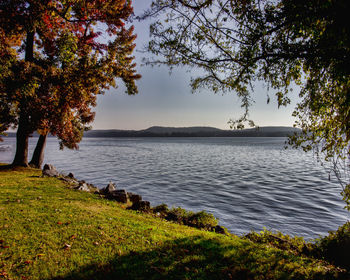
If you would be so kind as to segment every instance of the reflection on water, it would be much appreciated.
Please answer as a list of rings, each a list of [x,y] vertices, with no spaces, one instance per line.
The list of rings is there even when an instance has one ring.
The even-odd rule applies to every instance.
[[[103,187],[110,181],[116,182],[117,186],[140,194],[153,205],[166,203],[170,206],[178,206],[195,211],[205,210],[214,214],[220,220],[220,224],[226,226],[233,233],[242,234],[252,230],[260,231],[265,227],[272,230],[280,230],[287,234],[303,236],[307,239],[315,238],[337,228],[349,218],[348,212],[344,210],[340,194],[341,189],[336,180],[328,181],[328,175],[323,168],[319,166],[311,156],[299,151],[284,148],[284,138],[109,138],[85,138],[77,151],[65,150],[59,152],[57,141],[49,138],[45,162],[53,164],[62,172],[73,172],[76,177]],[[1,145],[10,145],[13,149],[0,152],[0,161],[11,162],[15,143],[13,138],[9,138]]]

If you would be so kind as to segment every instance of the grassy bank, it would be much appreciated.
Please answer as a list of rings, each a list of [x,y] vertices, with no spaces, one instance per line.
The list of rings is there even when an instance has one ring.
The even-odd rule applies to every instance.
[[[146,214],[128,210],[121,204],[103,199],[99,196],[70,189],[60,180],[53,178],[42,178],[40,170],[28,169],[5,170],[0,170],[0,279],[157,279],[336,279],[347,278],[343,271],[323,261],[307,257],[290,250],[281,250],[261,243],[255,242],[232,235],[227,236],[175,224]]]

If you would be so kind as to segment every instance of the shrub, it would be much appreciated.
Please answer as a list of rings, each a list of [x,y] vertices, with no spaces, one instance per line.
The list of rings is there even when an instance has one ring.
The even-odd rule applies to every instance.
[[[168,206],[165,204],[161,204],[153,208],[153,212],[156,213],[167,213],[169,210]]]
[[[251,232],[244,236],[246,238],[256,243],[267,244],[273,247],[284,250],[292,251],[299,255],[303,254],[306,255],[310,255],[313,250],[315,246],[311,243],[306,243],[302,237],[292,237],[288,235],[285,235],[280,232],[273,232],[265,229],[259,233],[255,232]]]
[[[162,204],[152,208],[153,213],[162,218],[165,218],[166,220],[193,227],[210,231],[212,231],[223,234],[228,234],[227,229],[218,225],[218,220],[212,214],[202,211],[195,213],[191,211],[188,211],[180,207],[169,209],[166,204]]]
[[[334,264],[350,270],[350,222],[346,222],[343,226],[339,227],[337,231],[330,231],[328,236],[319,239],[316,243],[315,255],[323,258]]]
[[[180,224],[187,224],[188,215],[189,216],[193,213],[191,212],[179,207],[176,208],[172,208],[167,214],[166,219],[170,221],[174,221]]]
[[[218,224],[218,220],[211,214],[204,211],[199,211],[201,212],[194,213],[190,215],[189,215],[187,223],[188,223],[188,225],[198,228],[202,228],[208,230],[210,230]]]

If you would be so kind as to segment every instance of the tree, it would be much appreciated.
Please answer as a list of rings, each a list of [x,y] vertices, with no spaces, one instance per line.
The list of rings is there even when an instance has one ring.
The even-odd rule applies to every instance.
[[[137,94],[137,88],[134,81],[140,77],[135,72],[132,55],[135,45],[133,42],[136,36],[132,35],[133,29],[123,30],[114,41],[109,43],[106,54],[97,58],[93,55],[86,55],[82,58],[75,58],[65,59],[64,68],[60,70],[54,86],[51,80],[47,81],[50,87],[50,98],[55,98],[56,102],[51,102],[51,106],[42,104],[41,111],[42,120],[39,126],[39,139],[30,164],[31,166],[40,167],[43,161],[43,156],[46,139],[48,132],[56,136],[61,140],[60,147],[77,148],[77,144],[82,138],[83,132],[89,128],[87,125],[94,120],[94,114],[90,108],[96,106],[96,95],[103,93],[103,90],[108,89],[111,85],[115,85],[115,78],[121,78],[126,86],[128,94]],[[64,52],[73,53],[70,48],[64,47]],[[68,56],[65,53],[63,57]]]
[[[15,36],[10,36],[6,37],[4,33],[3,34],[0,29],[0,51],[1,49],[0,58],[0,80],[3,80],[11,78],[11,73],[10,69],[11,65],[16,59],[15,52],[11,48],[12,45],[16,46],[16,41],[17,41]],[[0,141],[2,141],[1,134],[8,129],[11,125],[16,120],[14,111],[11,103],[8,97],[5,93],[4,83],[0,83]]]
[[[280,0],[276,1],[260,0],[161,0],[152,2],[152,7],[142,18],[157,16],[157,20],[150,28],[152,39],[147,49],[162,58],[147,63],[164,63],[171,66],[178,65],[200,68],[203,74],[192,79],[191,84],[194,91],[206,86],[215,91],[235,91],[241,99],[245,112],[241,118],[231,121],[233,127],[242,128],[249,119],[248,110],[252,102],[251,95],[256,81],[265,81],[269,87],[276,91],[278,106],[290,104],[289,95],[293,83],[300,87],[300,101],[295,110],[294,114],[297,118],[296,126],[302,127],[302,133],[291,137],[288,141],[295,147],[300,147],[307,151],[314,150],[318,156],[333,164],[333,168],[343,187],[343,197],[350,210],[350,192],[349,167],[350,151],[349,147],[350,133],[350,32],[348,21],[348,15],[350,11],[350,2],[346,0],[312,0],[308,1],[298,0]]]
[[[110,86],[115,86],[114,78],[119,77],[123,79],[127,86],[128,93],[133,94],[137,92],[134,80],[140,78],[135,73],[133,59],[130,55],[134,47],[134,42],[133,28],[127,29],[123,26],[132,13],[131,0],[108,1],[104,0],[58,1],[54,0],[38,1],[5,1],[0,1],[0,35],[5,39],[1,41],[1,60],[6,60],[6,53],[11,49],[13,61],[7,66],[8,73],[1,78],[1,109],[3,113],[10,108],[15,118],[8,118],[2,122],[2,130],[6,129],[10,123],[18,126],[16,155],[13,164],[27,166],[28,142],[28,136],[38,128],[44,135],[50,132],[58,135],[67,146],[75,147],[80,139],[77,132],[83,124],[90,122],[93,118],[90,107],[95,105],[96,94],[100,94]],[[108,34],[112,42],[102,42],[100,38],[100,34]],[[119,65],[126,67],[123,71],[116,71]],[[68,87],[63,90],[59,87],[63,84]],[[97,28],[105,32],[96,32]],[[18,40],[11,41],[12,36]],[[87,76],[87,72],[94,75]]]

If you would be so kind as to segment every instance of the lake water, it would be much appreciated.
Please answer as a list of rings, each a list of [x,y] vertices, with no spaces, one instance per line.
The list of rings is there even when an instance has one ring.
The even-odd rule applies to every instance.
[[[58,170],[67,173],[72,172],[78,179],[82,179],[103,188],[110,181],[115,182],[117,187],[140,194],[154,206],[163,203],[173,206],[178,206],[194,211],[204,210],[214,214],[219,220],[221,225],[225,226],[233,233],[241,235],[251,230],[260,231],[265,227],[271,230],[279,230],[286,234],[299,235],[309,240],[325,234],[343,224],[349,219],[349,213],[343,209],[344,205],[340,195],[341,188],[333,175],[329,182],[328,174],[311,155],[298,150],[284,149],[285,138],[84,138],[78,151],[65,150],[59,151],[57,141],[51,137],[47,144],[45,162],[55,165]],[[0,162],[11,162],[15,148],[15,138],[7,138],[1,145],[9,146],[9,150],[0,152]],[[32,151],[35,139],[31,139],[30,145]]]

